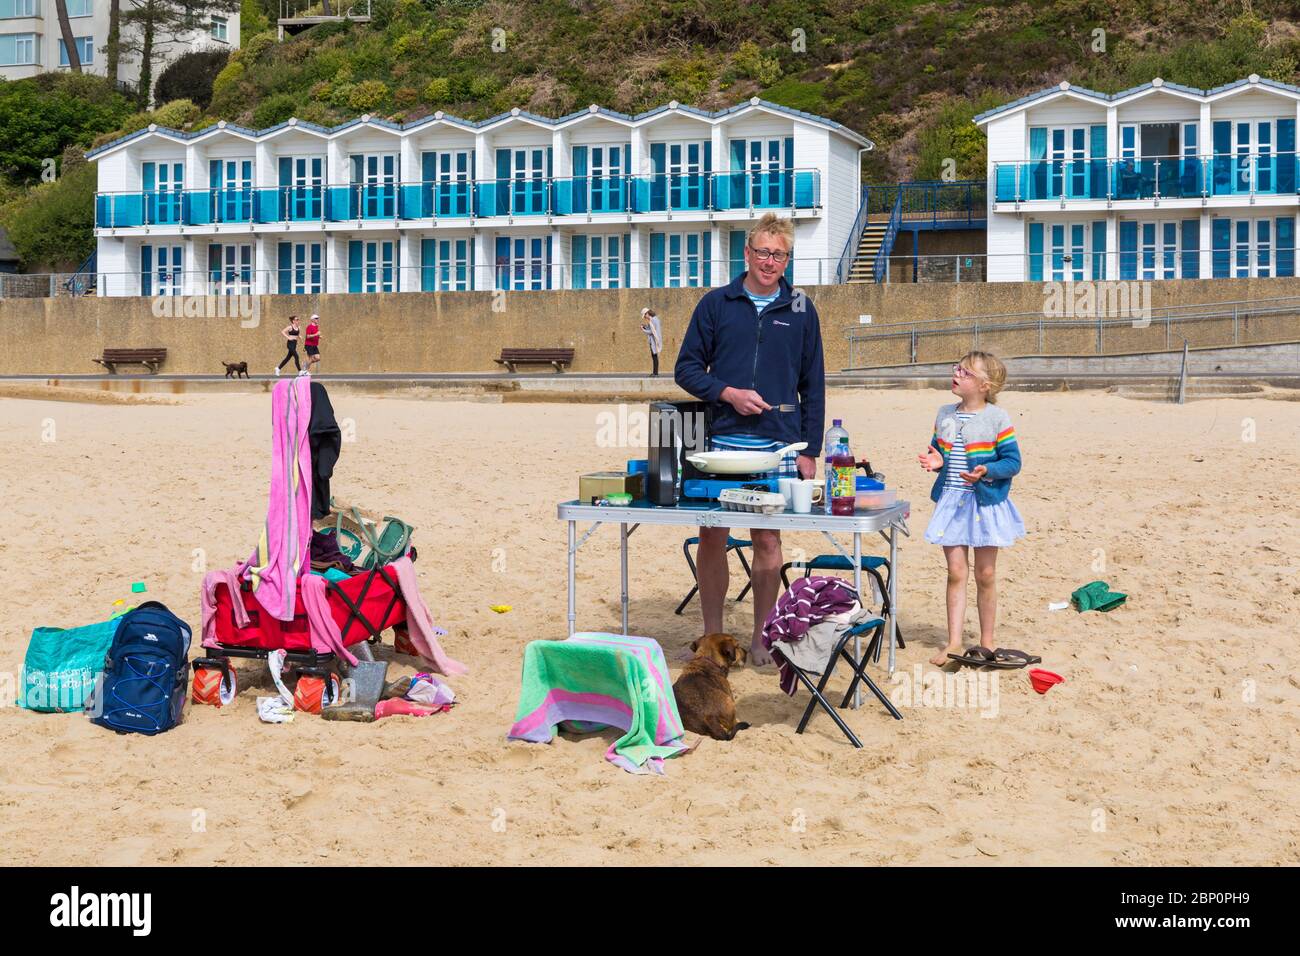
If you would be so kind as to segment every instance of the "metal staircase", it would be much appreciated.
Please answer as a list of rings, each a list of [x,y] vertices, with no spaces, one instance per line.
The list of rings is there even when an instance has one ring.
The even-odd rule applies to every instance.
[[[85,295],[95,293],[96,283],[97,252],[92,252],[88,258],[82,263],[77,272],[64,283],[65,289],[73,296]]]
[[[875,272],[876,262],[887,233],[889,224],[885,222],[868,222],[861,235],[856,254],[853,259],[846,282],[851,283],[873,283],[878,281]]]

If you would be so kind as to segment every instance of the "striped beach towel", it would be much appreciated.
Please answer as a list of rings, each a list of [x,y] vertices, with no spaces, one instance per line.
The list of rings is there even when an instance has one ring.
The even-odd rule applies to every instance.
[[[649,638],[598,633],[580,633],[565,641],[532,641],[525,647],[520,700],[515,721],[507,737],[534,742],[550,742],[562,723],[579,733],[614,727],[625,732],[606,752],[606,760],[632,773],[663,773],[663,760],[688,751],[663,652],[657,642]]]

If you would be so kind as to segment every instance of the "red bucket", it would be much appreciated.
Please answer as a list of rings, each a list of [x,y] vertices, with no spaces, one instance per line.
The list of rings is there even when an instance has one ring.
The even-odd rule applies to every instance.
[[[1040,694],[1046,694],[1049,689],[1056,684],[1063,683],[1065,679],[1057,674],[1046,670],[1034,668],[1029,670],[1029,677],[1034,690]]]

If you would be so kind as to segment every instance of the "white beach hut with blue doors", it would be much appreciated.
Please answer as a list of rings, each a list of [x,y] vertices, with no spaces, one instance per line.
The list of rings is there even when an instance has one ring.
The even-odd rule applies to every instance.
[[[711,113],[675,103],[634,116],[594,107],[554,120],[517,110],[477,123],[438,113],[403,126],[367,116],[331,129],[293,120],[258,132],[220,123],[191,134],[151,127],[90,153],[98,168],[96,290],[101,295],[268,292],[285,293],[646,288],[722,285],[743,269],[744,237],[755,219],[772,210],[787,214],[796,225],[795,253],[787,275],[801,285],[832,281],[861,207],[860,154],[871,142],[831,120],[753,99],[730,109]]]
[[[1298,192],[1296,128],[1300,113],[1300,87],[1252,76],[1219,88],[1203,91],[1158,80],[1112,95],[1060,84],[975,117],[988,136],[988,277],[990,281],[1143,280],[1293,276],[1296,268],[1295,244]]]

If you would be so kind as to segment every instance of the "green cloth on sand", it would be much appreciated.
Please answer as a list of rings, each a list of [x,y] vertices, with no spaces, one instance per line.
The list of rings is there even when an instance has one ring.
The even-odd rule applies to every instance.
[[[663,773],[663,760],[688,751],[665,659],[658,643],[649,638],[601,633],[579,633],[565,641],[532,641],[525,647],[520,699],[515,722],[508,734],[510,738],[538,742],[549,742],[562,724],[584,733],[602,727],[614,727],[624,732],[608,749],[605,759],[632,773]]]
[[[1104,612],[1109,611],[1125,603],[1127,595],[1123,593],[1111,591],[1106,582],[1098,580],[1085,585],[1073,592],[1071,596],[1071,604],[1078,611],[1096,610]]]

